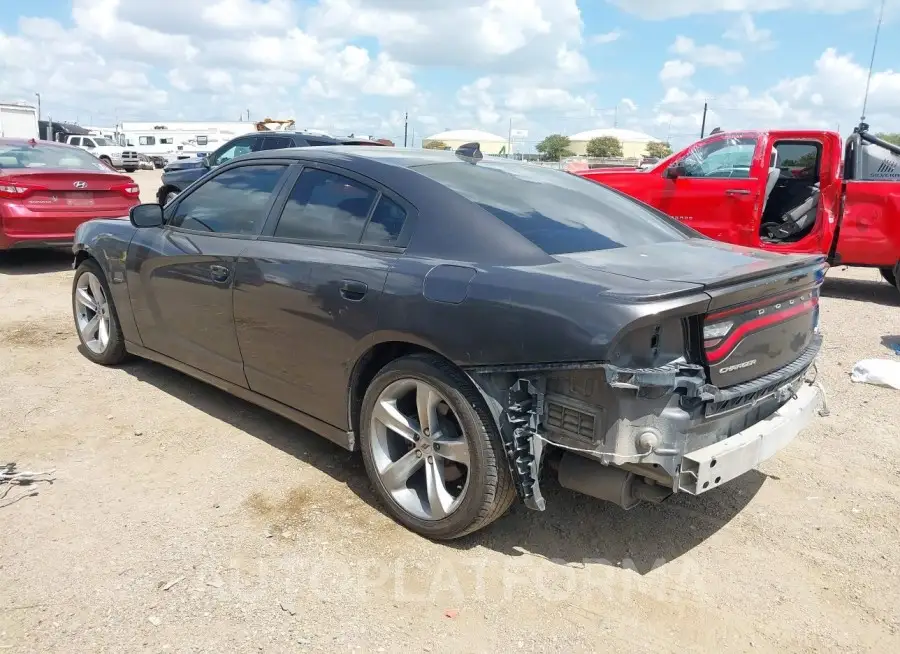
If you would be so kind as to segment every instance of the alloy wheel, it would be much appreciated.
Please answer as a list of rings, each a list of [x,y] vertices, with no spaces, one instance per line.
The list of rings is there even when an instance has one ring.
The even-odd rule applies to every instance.
[[[109,345],[110,335],[110,307],[99,278],[92,272],[86,271],[77,279],[75,292],[76,316],[77,327],[84,345],[93,352],[97,354],[103,354]]]
[[[370,447],[376,470],[383,488],[400,507],[417,518],[431,521],[442,520],[457,510],[465,497],[469,482],[470,448],[460,422],[445,397],[432,384],[416,379],[407,378],[390,383],[380,394],[372,411]]]

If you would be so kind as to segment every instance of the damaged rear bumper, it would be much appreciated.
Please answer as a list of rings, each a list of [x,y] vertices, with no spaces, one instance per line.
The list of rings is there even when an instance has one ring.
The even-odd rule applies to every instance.
[[[808,426],[824,398],[819,387],[804,383],[796,392],[794,396],[769,416],[733,436],[684,455],[680,479],[679,490],[696,495],[719,486],[744,474],[771,457],[791,443],[798,434]]]

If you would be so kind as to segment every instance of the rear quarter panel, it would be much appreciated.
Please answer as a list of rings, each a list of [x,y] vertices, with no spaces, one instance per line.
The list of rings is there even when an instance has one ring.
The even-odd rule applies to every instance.
[[[91,220],[79,226],[75,234],[73,249],[77,263],[89,256],[97,261],[106,277],[115,306],[118,319],[125,339],[138,344],[142,344],[134,318],[126,281],[125,268],[127,251],[136,229],[127,217],[122,218]]]

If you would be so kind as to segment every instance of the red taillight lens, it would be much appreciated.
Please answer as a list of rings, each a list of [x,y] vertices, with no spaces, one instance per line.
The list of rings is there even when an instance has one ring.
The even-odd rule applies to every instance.
[[[116,186],[112,190],[119,192],[128,197],[138,197],[140,192],[139,186],[132,181],[130,182]]]
[[[40,190],[47,190],[41,186],[18,182],[13,184],[0,184],[0,198],[9,199],[22,199],[30,195],[34,192]]]

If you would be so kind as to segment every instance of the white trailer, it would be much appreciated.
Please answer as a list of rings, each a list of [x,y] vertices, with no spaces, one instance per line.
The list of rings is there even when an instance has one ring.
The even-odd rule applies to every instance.
[[[37,109],[33,106],[24,104],[4,103],[0,105],[0,138],[9,138],[36,139],[40,138]]]

